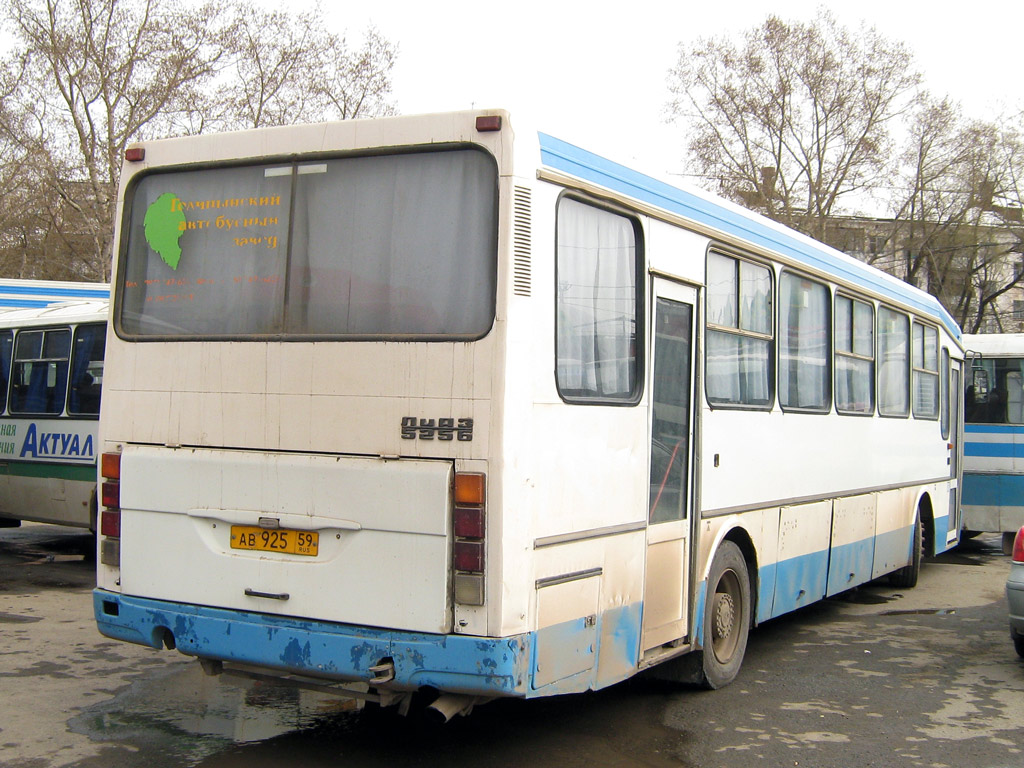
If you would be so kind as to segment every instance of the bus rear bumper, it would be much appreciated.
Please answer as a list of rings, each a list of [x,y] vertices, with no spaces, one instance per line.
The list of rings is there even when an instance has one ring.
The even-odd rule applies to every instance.
[[[428,687],[448,692],[491,697],[506,696],[523,697],[528,694],[532,636],[528,634],[499,638],[424,634],[315,621],[127,596],[97,588],[94,592],[94,612],[100,633],[108,637],[160,649],[166,646],[197,657],[266,668],[284,673],[336,680],[371,682],[376,675],[369,669],[388,659],[394,664],[395,677],[386,687],[405,691]]]

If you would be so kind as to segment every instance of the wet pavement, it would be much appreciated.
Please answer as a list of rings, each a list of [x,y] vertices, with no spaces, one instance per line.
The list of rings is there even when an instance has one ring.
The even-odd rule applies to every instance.
[[[480,765],[495,766],[783,766],[970,766],[974,768],[1024,766],[1024,661],[1017,658],[1009,638],[1003,589],[1008,564],[995,537],[983,537],[925,565],[918,588],[906,592],[875,584],[768,623],[753,632],[740,678],[724,690],[707,692],[640,679],[593,694],[534,701],[494,701],[442,727],[372,709],[353,709],[350,702],[281,685],[205,676],[196,663],[175,652],[154,650],[108,640],[96,632],[91,613],[92,561],[89,536],[54,526],[25,525],[22,529],[0,529],[0,766],[7,768],[179,768]]]

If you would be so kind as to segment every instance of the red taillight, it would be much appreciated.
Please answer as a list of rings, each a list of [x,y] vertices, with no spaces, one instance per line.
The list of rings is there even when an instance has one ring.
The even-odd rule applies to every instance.
[[[1012,560],[1016,562],[1024,562],[1024,526],[1017,533],[1014,540],[1014,544],[1012,552]]]
[[[482,507],[456,507],[454,513],[454,533],[457,538],[484,539],[484,517]]]
[[[120,509],[120,491],[121,453],[104,453],[101,457],[100,467],[102,476],[104,480],[101,485],[101,491],[102,503],[104,507],[116,510]]]
[[[466,605],[484,605],[485,579],[484,570],[486,543],[485,506],[486,491],[485,476],[479,473],[456,473],[454,480],[454,496],[455,504],[452,521],[454,538],[452,553],[452,563],[455,573],[453,579],[454,602]]]
[[[119,510],[106,509],[101,512],[100,525],[100,532],[102,536],[119,538],[121,534],[121,515]]]
[[[120,509],[119,488],[119,482],[115,481],[107,481],[102,483],[101,490],[103,507],[115,509]]]
[[[454,563],[456,570],[478,573],[483,572],[484,566],[484,549],[482,541],[456,541],[454,548]]]

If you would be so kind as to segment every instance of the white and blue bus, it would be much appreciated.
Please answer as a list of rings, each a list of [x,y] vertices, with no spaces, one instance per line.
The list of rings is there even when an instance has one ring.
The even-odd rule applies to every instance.
[[[122,172],[112,315],[101,423],[103,491],[95,616],[105,636],[198,656],[208,671],[247,671],[358,684],[382,701],[405,701],[418,689],[438,692],[437,709],[451,715],[493,697],[536,697],[602,688],[676,658],[710,688],[727,684],[738,673],[750,626],[887,575],[906,588],[915,584],[922,558],[957,543],[962,352],[959,328],[933,297],[834,250],[712,196],[675,187],[535,130],[498,110],[288,127],[141,143],[128,149]]]
[[[22,520],[95,529],[97,510],[97,438],[109,302],[105,299],[60,302],[38,308],[0,310],[0,527],[18,526]],[[106,287],[93,287],[99,293]]]
[[[962,504],[963,526],[968,535],[983,532],[1001,532],[1004,553],[1010,554],[1015,534],[1024,523],[1024,334],[965,334],[962,342],[972,359],[965,387],[965,423]]]

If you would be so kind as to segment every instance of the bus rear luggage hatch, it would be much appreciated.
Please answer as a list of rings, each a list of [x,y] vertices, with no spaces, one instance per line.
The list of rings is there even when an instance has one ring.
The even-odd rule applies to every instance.
[[[451,462],[414,459],[389,461],[371,458],[129,445],[123,451],[121,476],[122,540],[121,576],[124,593],[188,603],[430,633],[451,631],[448,590],[449,533],[453,468]]]

